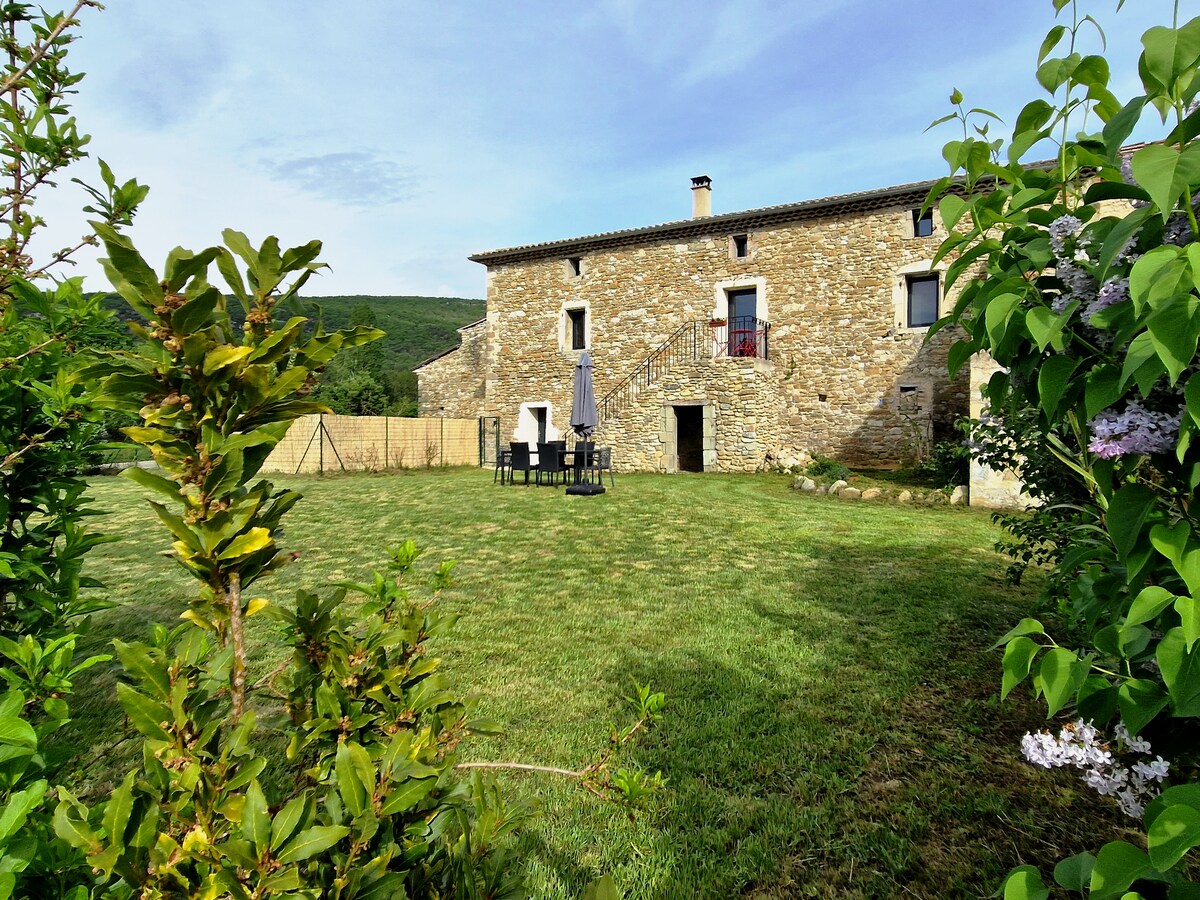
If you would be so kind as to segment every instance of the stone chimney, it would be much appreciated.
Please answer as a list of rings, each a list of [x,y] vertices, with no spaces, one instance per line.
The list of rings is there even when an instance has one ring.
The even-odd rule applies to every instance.
[[[712,181],[707,175],[692,177],[693,205],[693,211],[692,218],[699,218],[711,216],[711,187]]]

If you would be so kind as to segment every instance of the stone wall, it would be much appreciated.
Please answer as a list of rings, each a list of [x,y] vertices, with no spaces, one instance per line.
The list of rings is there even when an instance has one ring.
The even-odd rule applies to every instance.
[[[955,336],[946,329],[924,347],[925,328],[906,328],[906,275],[925,272],[944,234],[939,227],[931,237],[913,238],[910,207],[818,218],[749,233],[750,256],[736,259],[728,231],[697,238],[598,251],[582,256],[577,276],[566,258],[491,264],[488,273],[486,414],[498,415],[510,434],[531,404],[545,409],[549,425],[565,431],[570,410],[572,377],[579,351],[570,349],[569,308],[586,310],[587,346],[594,362],[597,398],[603,396],[685,323],[727,315],[725,292],[745,286],[758,290],[758,317],[771,323],[769,360],[705,359],[672,368],[639,394],[638,402],[602,424],[599,440],[615,447],[614,466],[635,469],[669,469],[663,411],[675,398],[714,406],[713,469],[742,472],[762,465],[768,454],[802,449],[859,464],[896,465],[967,412],[967,373],[951,384],[946,375],[946,351]],[[952,306],[952,297],[940,299],[942,314]]]
[[[459,328],[461,347],[419,367],[416,371],[418,384],[418,415],[423,417],[476,418],[482,415],[485,401],[485,375],[487,356],[487,330],[485,320]]]

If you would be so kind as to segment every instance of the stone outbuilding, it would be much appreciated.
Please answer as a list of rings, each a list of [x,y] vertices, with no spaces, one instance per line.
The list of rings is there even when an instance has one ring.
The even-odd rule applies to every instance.
[[[806,454],[831,456],[853,465],[887,466],[912,462],[936,440],[952,437],[951,423],[968,412],[968,372],[949,380],[946,359],[957,333],[947,328],[926,341],[929,326],[954,305],[943,289],[943,272],[931,262],[944,235],[941,223],[921,208],[932,181],[726,214],[711,215],[711,181],[693,178],[693,218],[682,221],[479,253],[470,258],[487,267],[486,318],[462,329],[462,346],[418,367],[420,414],[498,417],[500,440],[553,440],[568,431],[574,367],[584,349],[592,355],[601,422],[595,440],[613,448],[613,466],[620,470],[745,472]]]

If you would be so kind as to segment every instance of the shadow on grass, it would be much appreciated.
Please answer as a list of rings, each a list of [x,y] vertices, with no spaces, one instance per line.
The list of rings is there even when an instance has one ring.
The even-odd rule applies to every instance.
[[[960,588],[979,576],[979,562],[936,553],[932,563],[939,573],[922,599],[897,588],[893,576],[861,577],[855,598],[823,599],[819,613],[802,598],[779,598],[753,603],[754,621],[736,623],[748,636],[744,647],[723,655],[631,647],[616,651],[606,679],[612,686],[614,710],[634,679],[668,694],[668,709],[632,753],[633,762],[651,772],[660,769],[669,780],[666,792],[630,821],[617,809],[583,811],[584,825],[607,833],[606,843],[628,846],[627,856],[593,855],[586,835],[567,847],[535,827],[521,846],[539,868],[552,869],[566,896],[578,896],[594,875],[612,870],[625,896],[661,900],[680,897],[979,897],[989,895],[1012,866],[1032,862],[1046,868],[1058,859],[1117,837],[1126,825],[1115,810],[1064,773],[1044,773],[1018,761],[1019,735],[1044,723],[1029,702],[997,703],[998,659],[988,648],[1017,611],[1001,603],[978,604]],[[781,633],[809,654],[784,662],[765,636]],[[845,578],[845,571],[831,566],[830,577]]]

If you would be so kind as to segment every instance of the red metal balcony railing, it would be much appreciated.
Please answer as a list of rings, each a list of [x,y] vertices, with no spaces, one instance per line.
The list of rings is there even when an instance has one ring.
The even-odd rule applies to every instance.
[[[769,323],[754,317],[747,316],[729,319],[724,326],[715,326],[713,330],[717,356],[767,359],[769,352]]]

